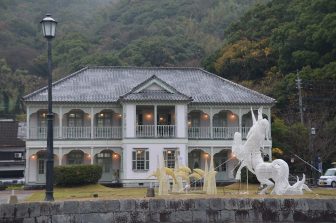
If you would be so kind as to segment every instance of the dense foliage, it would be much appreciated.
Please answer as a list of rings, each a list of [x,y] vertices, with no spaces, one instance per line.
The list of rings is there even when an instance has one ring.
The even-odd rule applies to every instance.
[[[65,186],[83,185],[92,184],[96,184],[101,177],[102,175],[102,167],[98,165],[66,165],[64,166],[60,166],[54,167],[54,181],[56,185]]]
[[[204,64],[207,69],[221,76],[238,81],[247,86],[271,96],[278,101],[273,111],[273,146],[282,148],[289,159],[294,154],[300,154],[307,160],[311,160],[312,156],[319,156],[329,165],[336,157],[335,120],[336,114],[336,2],[327,0],[274,0],[266,4],[257,6],[246,13],[238,22],[231,25],[226,32],[227,36],[226,41],[222,48],[205,60]],[[297,82],[298,75],[302,79],[301,86],[303,105],[303,123],[300,122],[299,101]],[[316,128],[316,135],[310,135],[310,127]]]
[[[316,155],[321,156],[326,164],[336,160],[336,140],[335,136],[336,122],[336,1],[324,0],[174,0],[167,1],[149,0],[59,0],[53,2],[45,0],[26,1],[14,0],[0,0],[0,114],[16,114],[22,112],[20,97],[45,83],[46,69],[46,50],[45,41],[40,33],[39,22],[47,10],[53,11],[53,17],[59,21],[57,36],[53,42],[54,79],[57,79],[87,65],[175,66],[198,66],[202,64],[208,70],[275,98],[277,102],[273,110],[272,140],[275,148],[285,151],[283,156],[288,160],[293,153],[301,155],[307,160]],[[298,91],[296,81],[298,75],[302,79],[303,123],[300,122]],[[316,135],[310,135],[310,127],[316,128]]]

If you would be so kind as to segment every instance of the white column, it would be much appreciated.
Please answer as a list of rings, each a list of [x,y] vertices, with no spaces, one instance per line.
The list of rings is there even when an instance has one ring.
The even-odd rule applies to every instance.
[[[90,117],[91,121],[91,139],[95,138],[94,137],[94,112],[92,107],[91,109],[91,113]]]
[[[187,120],[187,107],[186,105],[182,105],[178,104],[180,105],[175,105],[175,125],[176,137],[179,138],[186,138],[187,136],[188,129]]]
[[[269,125],[268,136],[268,140],[271,140],[271,136],[272,138],[271,133],[271,108],[268,108],[268,115],[267,113],[268,117]]]
[[[30,165],[30,159],[29,152],[29,148],[30,147],[26,148],[26,155],[25,153],[26,161],[26,167],[24,171],[25,181],[27,183],[29,183],[30,179],[29,177]],[[29,113],[27,109],[27,114],[29,117]]]
[[[155,132],[155,137],[157,137],[157,105],[154,105],[154,118],[153,116],[154,120]]]
[[[28,105],[27,108],[27,120],[26,118],[27,122],[27,126],[26,124],[27,128],[26,135],[27,139],[29,139],[30,125],[30,110]]]
[[[123,108],[124,110],[125,129],[125,137],[128,138],[134,138],[135,136],[135,132],[136,126],[135,128],[136,122],[136,105],[132,104],[124,104]]]
[[[212,140],[213,136],[213,114],[212,107],[210,107],[210,116],[209,114],[210,118],[209,116],[210,120],[210,136]]]
[[[59,159],[59,166],[63,165],[62,164],[63,154],[62,147],[59,147],[58,150],[59,155],[58,153]]]
[[[91,158],[91,166],[93,164],[94,158],[94,152],[93,154],[94,149],[92,146],[91,148],[90,154]]]
[[[61,106],[59,109],[59,138],[63,138],[62,134],[63,122],[62,123],[63,119],[63,110]]]

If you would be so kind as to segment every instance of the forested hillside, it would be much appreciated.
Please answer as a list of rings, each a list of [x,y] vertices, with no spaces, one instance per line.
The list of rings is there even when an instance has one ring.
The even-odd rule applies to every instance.
[[[1,66],[0,75],[7,79],[1,81],[0,113],[20,113],[20,97],[43,83],[46,73],[46,43],[41,34],[39,23],[44,16],[46,12],[51,12],[52,16],[59,22],[57,29],[57,36],[53,41],[54,80],[88,65],[119,65],[142,66],[199,66],[202,60],[213,53],[222,43],[225,36],[225,29],[233,22],[238,20],[249,8],[257,3],[261,4],[268,0],[166,0],[57,0],[53,1],[43,0],[0,0],[0,52]],[[22,82],[23,88],[16,88],[16,81]],[[20,75],[30,78],[22,79]]]
[[[273,145],[285,151],[288,159],[291,153],[303,154],[305,159],[309,161],[313,154],[318,155],[328,162],[336,158],[336,1],[323,0],[163,0],[25,0],[0,0],[0,114],[18,114],[23,112],[19,97],[46,83],[46,43],[41,34],[39,22],[47,11],[59,22],[57,29],[57,36],[53,41],[54,80],[68,74],[87,65],[172,66],[204,66],[207,70],[266,94],[276,99],[277,103],[273,109],[272,125]],[[296,80],[298,76],[302,79],[301,86],[303,105],[302,110],[303,122],[300,121],[300,113],[298,89]],[[310,130],[313,126],[316,130],[316,135],[311,135]]]
[[[335,159],[336,143],[335,133],[336,129],[336,1],[322,0],[274,0],[267,4],[260,5],[249,11],[236,23],[232,24],[226,32],[226,42],[222,48],[205,60],[204,64],[207,69],[223,77],[234,80],[273,97],[278,100],[274,109],[273,138],[273,145],[294,153],[303,154],[308,161],[313,152],[325,159]],[[303,116],[303,124],[300,120],[300,111],[297,80],[298,75],[302,79],[301,84],[303,106],[302,110]],[[316,135],[310,135],[310,128],[316,128]]]

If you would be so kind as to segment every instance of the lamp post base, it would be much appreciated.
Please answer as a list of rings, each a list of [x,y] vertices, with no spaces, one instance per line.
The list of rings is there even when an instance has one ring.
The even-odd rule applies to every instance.
[[[54,201],[53,192],[51,191],[46,191],[45,196],[46,194],[44,201]]]

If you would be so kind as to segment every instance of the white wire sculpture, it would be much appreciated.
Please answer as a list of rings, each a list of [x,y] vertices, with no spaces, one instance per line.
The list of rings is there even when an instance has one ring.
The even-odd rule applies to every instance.
[[[258,121],[255,117],[251,107],[251,112],[253,124],[247,135],[245,144],[242,141],[241,133],[237,132],[234,135],[234,140],[232,150],[236,158],[241,162],[236,174],[236,179],[240,179],[241,175],[241,168],[246,167],[255,175],[262,186],[267,185],[258,194],[264,194],[273,187],[271,194],[282,195],[299,194],[303,194],[303,190],[311,191],[305,183],[305,177],[304,173],[301,181],[297,176],[297,181],[294,185],[290,185],[288,181],[289,173],[289,168],[287,163],[281,159],[277,159],[270,163],[263,161],[261,150],[269,129],[269,124],[268,120],[262,118],[262,108],[258,108]],[[275,182],[273,183],[270,179],[271,179]]]

